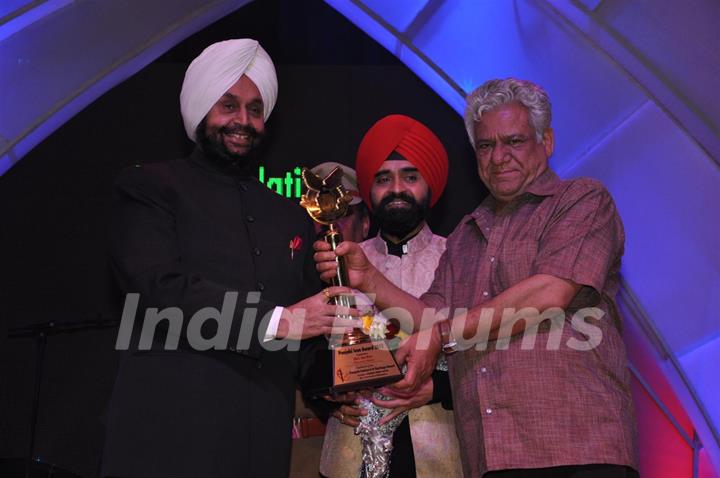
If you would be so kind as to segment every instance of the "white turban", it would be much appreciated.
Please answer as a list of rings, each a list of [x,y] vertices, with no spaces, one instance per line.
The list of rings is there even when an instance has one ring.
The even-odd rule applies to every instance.
[[[252,39],[233,39],[212,44],[193,60],[186,72],[180,96],[180,106],[186,132],[191,140],[196,141],[195,134],[198,125],[218,100],[239,80],[242,75],[246,75],[257,87],[263,100],[264,120],[268,119],[277,99],[278,85],[275,69],[270,57],[257,41]]]

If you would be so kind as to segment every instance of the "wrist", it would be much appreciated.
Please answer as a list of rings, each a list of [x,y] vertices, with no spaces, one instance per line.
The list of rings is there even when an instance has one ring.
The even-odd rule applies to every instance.
[[[361,285],[363,286],[358,288],[363,292],[367,294],[373,294],[377,292],[378,282],[385,277],[381,275],[376,268],[371,265],[369,265],[367,270],[366,270],[364,283]]]
[[[434,328],[439,337],[442,351],[447,355],[451,354],[457,351],[458,344],[452,333],[452,322],[448,319],[437,322],[434,327]]]

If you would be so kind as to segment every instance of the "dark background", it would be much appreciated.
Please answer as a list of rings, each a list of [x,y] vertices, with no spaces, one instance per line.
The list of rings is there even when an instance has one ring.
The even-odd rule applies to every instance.
[[[437,233],[447,236],[463,215],[472,210],[484,196],[461,118],[398,60],[322,1],[257,0],[176,46],[145,69],[104,95],[53,134],[0,178],[0,259],[3,281],[0,291],[0,457],[23,457],[28,453],[37,346],[34,338],[5,338],[8,330],[54,321],[60,325],[78,321],[118,320],[118,301],[106,264],[106,231],[113,179],[121,169],[132,164],[176,158],[187,154],[193,145],[185,136],[179,112],[179,93],[186,65],[210,43],[230,38],[249,37],[258,39],[277,65],[280,99],[268,123],[270,139],[263,162],[269,176],[283,176],[294,167],[335,160],[353,166],[356,149],[365,131],[385,114],[403,113],[422,121],[442,139],[450,157],[450,179],[444,196],[431,213],[430,224]],[[118,356],[114,349],[116,330],[109,327],[48,336],[40,394],[35,456],[85,477],[95,475],[103,440],[103,417],[114,379]]]

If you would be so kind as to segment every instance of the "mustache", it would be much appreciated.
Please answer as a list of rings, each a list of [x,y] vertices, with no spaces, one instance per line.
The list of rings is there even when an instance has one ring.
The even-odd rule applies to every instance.
[[[406,192],[388,193],[377,205],[373,205],[374,213],[374,217],[382,233],[404,238],[425,219],[430,196],[429,194],[419,200],[420,202]],[[408,207],[397,208],[399,207],[389,208],[388,205],[395,200],[402,200],[410,206]]]
[[[251,125],[235,125],[231,126],[224,126],[218,129],[221,134],[245,134],[249,136],[253,139],[257,138],[259,135],[258,131]]]
[[[412,206],[417,206],[417,201],[410,195],[404,192],[398,193],[390,193],[384,197],[380,202],[378,206],[379,209],[384,209],[388,204],[397,199],[403,200]]]

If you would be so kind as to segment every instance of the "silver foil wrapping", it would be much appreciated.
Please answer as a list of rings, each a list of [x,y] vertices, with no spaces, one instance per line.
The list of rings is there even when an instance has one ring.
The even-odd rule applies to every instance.
[[[385,424],[379,425],[381,419],[393,411],[392,410],[378,407],[370,399],[360,398],[360,407],[368,411],[367,415],[360,417],[360,423],[354,432],[360,437],[362,446],[362,457],[361,468],[359,472],[359,478],[389,478],[391,453],[393,448],[393,435],[395,431],[408,414],[407,410]],[[436,365],[436,370],[447,371],[447,361],[445,355],[441,354]],[[376,392],[372,395],[381,400],[390,398]]]
[[[362,398],[359,406],[368,411],[367,415],[361,417],[356,432],[360,437],[362,446],[362,460],[359,478],[388,478],[390,469],[390,457],[392,450],[393,434],[402,421],[407,416],[407,412],[402,413],[385,424],[379,425],[380,420],[393,410],[377,407],[370,399]],[[383,395],[376,392],[372,396],[381,399],[388,399]]]

